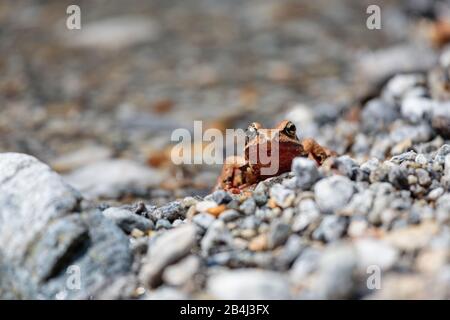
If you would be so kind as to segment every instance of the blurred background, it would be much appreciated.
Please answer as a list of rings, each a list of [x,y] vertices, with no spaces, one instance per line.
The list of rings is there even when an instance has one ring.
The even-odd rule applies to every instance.
[[[216,166],[174,166],[170,160],[170,135],[175,128],[193,129],[193,120],[204,120],[204,128],[245,128],[250,122],[257,121],[269,127],[285,117],[297,123],[301,136],[318,134],[322,127],[308,128],[308,108],[320,109],[324,125],[337,117],[346,116],[376,93],[380,86],[394,73],[428,68],[436,62],[436,51],[450,40],[450,25],[444,21],[449,15],[449,4],[444,1],[349,1],[239,0],[67,1],[0,0],[0,152],[28,152],[50,165],[90,198],[126,201],[142,198],[158,203],[188,195],[204,195],[212,189],[220,169]],[[368,30],[366,7],[371,4],[381,6],[381,30]],[[81,30],[68,30],[66,9],[72,3],[81,7]],[[349,151],[332,141],[322,141],[341,152]]]

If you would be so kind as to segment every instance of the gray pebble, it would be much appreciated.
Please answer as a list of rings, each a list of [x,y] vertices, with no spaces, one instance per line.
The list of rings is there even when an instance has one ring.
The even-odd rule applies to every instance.
[[[295,182],[297,187],[306,190],[310,188],[317,180],[319,177],[319,173],[317,169],[317,166],[315,162],[309,159],[301,157],[293,159],[292,166],[292,170],[295,174]]]
[[[150,244],[148,252],[144,264],[141,269],[139,276],[140,281],[146,285],[153,287],[160,285],[162,273],[165,267],[177,261],[187,255],[196,242],[196,229],[194,225],[190,224],[187,224],[167,231],[163,233]]]
[[[314,231],[313,236],[314,239],[321,240],[327,242],[332,242],[340,239],[345,233],[347,228],[348,222],[346,218],[341,216],[329,215],[324,217],[321,223],[318,228]]]
[[[255,269],[242,269],[240,270],[233,270],[221,272],[210,277],[207,284],[207,291],[216,299],[236,300],[247,299],[290,299],[290,289],[286,278],[282,274],[270,271]]]
[[[246,215],[253,215],[256,209],[256,204],[254,199],[252,198],[248,198],[240,205],[239,209]]]
[[[221,213],[221,214],[219,217],[219,219],[224,221],[225,222],[229,222],[235,220],[241,216],[241,215],[237,210],[229,209]]]
[[[353,248],[344,244],[338,244],[333,246],[328,247],[321,258],[318,274],[318,278],[315,284],[314,291],[318,293],[321,298],[326,299],[349,299],[354,295],[356,287],[356,280],[354,276],[354,272],[357,265],[357,261],[356,254]]]
[[[271,249],[275,248],[285,243],[289,236],[290,232],[290,227],[288,224],[280,222],[281,221],[275,221],[271,226],[269,231],[268,238],[268,247]]]
[[[203,237],[200,244],[203,254],[207,256],[213,253],[222,251],[226,251],[231,249],[233,244],[233,238],[230,233],[226,227],[224,222],[220,220],[215,220],[208,229],[206,233]]]
[[[422,169],[418,169],[417,168],[416,173],[418,179],[418,183],[422,186],[426,187],[430,185],[431,183],[431,179],[429,174],[426,170]]]
[[[205,212],[197,214],[193,217],[192,221],[197,225],[204,229],[208,229],[212,223],[216,220],[214,216],[208,213],[203,213]]]
[[[123,230],[127,233],[129,233],[135,228],[145,232],[154,228],[154,225],[152,221],[128,210],[119,208],[109,208],[103,211],[104,216],[112,220]]]
[[[330,213],[338,210],[344,207],[350,200],[354,192],[354,183],[346,177],[340,176],[332,176],[321,180],[315,185],[314,190],[315,198],[318,205],[321,210],[326,213]]]
[[[185,284],[192,279],[195,274],[196,274],[200,267],[200,260],[197,256],[193,255],[189,255],[181,260],[181,261],[173,265],[167,267],[164,271],[162,277],[165,283],[175,286],[181,286]]]
[[[408,179],[408,173],[406,169],[400,166],[392,166],[389,171],[388,175],[388,179],[391,184],[396,188],[398,189],[409,188]]]
[[[172,227],[172,225],[169,220],[165,219],[158,219],[156,223],[156,227],[155,228],[156,230],[167,229],[171,229]]]
[[[173,201],[168,204],[157,209],[153,212],[152,216],[156,219],[166,219],[170,221],[173,221],[180,218],[183,219],[185,218],[186,210],[185,206],[183,206],[181,202],[177,201]]]
[[[212,200],[214,200],[218,205],[225,204],[229,203],[232,199],[232,198],[229,194],[229,193],[223,190],[216,190],[212,195]]]
[[[255,202],[257,206],[262,206],[266,204],[268,200],[268,197],[266,193],[260,192],[254,192],[252,196],[255,201]]]
[[[280,206],[281,208],[285,208],[289,207],[292,203],[295,197],[295,194],[293,190],[289,189],[282,185],[277,183],[278,184],[273,185],[270,190],[270,196],[275,200],[276,204]]]

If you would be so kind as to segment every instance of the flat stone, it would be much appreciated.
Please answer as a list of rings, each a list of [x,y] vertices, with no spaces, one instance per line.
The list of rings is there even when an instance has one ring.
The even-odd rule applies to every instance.
[[[315,198],[318,205],[321,210],[327,213],[336,211],[344,207],[350,200],[353,195],[354,191],[354,183],[346,177],[340,176],[333,176],[321,180],[317,182],[314,188]]]
[[[132,229],[138,229],[145,232],[149,230],[153,229],[154,225],[152,221],[146,218],[132,212],[128,210],[119,208],[109,208],[103,211],[104,216],[112,220],[123,230],[127,233],[131,233]]]
[[[163,274],[163,280],[168,284],[176,286],[181,286],[188,282],[195,274],[199,270],[200,266],[200,259],[194,255],[190,255],[184,258],[179,262],[166,268]]]
[[[308,189],[316,182],[319,177],[319,173],[317,169],[317,166],[315,162],[309,159],[301,157],[293,159],[292,166],[292,170],[295,174],[296,178],[296,186],[302,189]]]
[[[207,285],[207,290],[215,299],[234,300],[281,300],[291,298],[290,289],[287,280],[282,274],[271,271],[267,271],[256,269],[242,269],[240,270],[235,270],[222,272],[211,276],[208,280]]]
[[[94,49],[114,50],[123,49],[141,43],[155,40],[159,33],[159,29],[157,25],[146,17],[135,15],[125,15],[105,19],[85,24],[82,27],[78,32],[71,32],[65,28],[62,31],[58,30],[61,40],[66,46],[70,47]]]
[[[176,262],[187,255],[196,242],[196,227],[190,223],[182,226],[169,230],[160,235],[154,242],[149,245],[149,249],[146,257],[146,261],[143,266],[139,275],[140,280],[147,286],[154,287],[161,283],[161,277],[165,267]]]
[[[91,199],[105,198],[106,199],[115,199],[125,194],[129,194],[144,195],[150,188],[158,186],[165,179],[165,174],[160,171],[155,170],[130,160],[120,159],[110,160],[93,163],[76,170],[65,176],[67,182],[79,190],[86,198]]]

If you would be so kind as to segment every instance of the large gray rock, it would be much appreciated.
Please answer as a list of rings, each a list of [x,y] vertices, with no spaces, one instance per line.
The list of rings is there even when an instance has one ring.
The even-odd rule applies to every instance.
[[[0,155],[0,279],[13,279],[13,281],[1,280],[0,285],[0,297],[15,298],[82,298],[91,296],[94,288],[110,277],[129,271],[131,266],[131,255],[129,251],[127,238],[120,229],[94,209],[81,210],[81,195],[63,181],[61,177],[35,158],[24,154],[5,153]],[[73,270],[78,273],[75,287],[67,285]]]

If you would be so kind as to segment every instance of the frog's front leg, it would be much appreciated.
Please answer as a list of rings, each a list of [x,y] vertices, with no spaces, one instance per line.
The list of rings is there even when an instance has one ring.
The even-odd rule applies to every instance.
[[[320,166],[328,157],[338,155],[334,152],[327,148],[322,146],[313,139],[310,138],[302,140],[302,144],[305,152],[308,157],[309,158],[316,161]]]
[[[245,158],[237,156],[227,157],[223,167],[222,172],[218,179],[217,183],[214,189],[223,189],[235,193],[239,193],[242,189],[255,183],[256,182],[256,178],[253,173]]]

